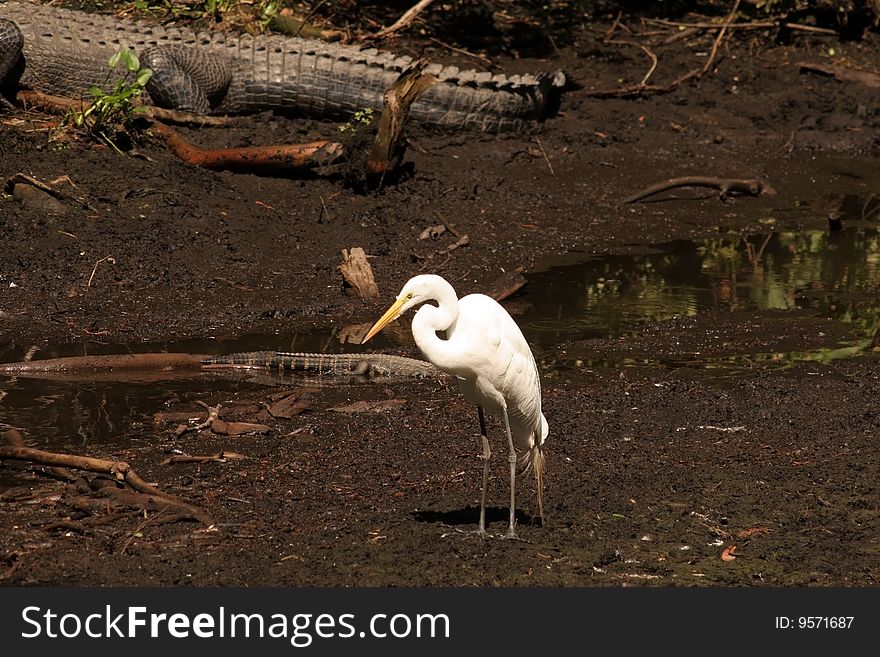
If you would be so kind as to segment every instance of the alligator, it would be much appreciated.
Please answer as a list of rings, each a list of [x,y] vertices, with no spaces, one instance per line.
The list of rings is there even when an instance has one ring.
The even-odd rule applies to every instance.
[[[427,361],[387,354],[350,354],[298,353],[267,351],[257,351],[205,357],[201,359],[202,370],[227,367],[265,369],[287,372],[304,372],[320,374],[352,374],[369,378],[381,377],[434,378],[443,376],[440,370]]]
[[[311,374],[356,376],[364,379],[383,378],[440,378],[445,376],[430,363],[417,359],[385,354],[354,353],[342,354],[314,353],[297,353],[273,351],[257,351],[218,355],[207,355],[180,353],[159,353],[104,355],[54,358],[6,363],[0,363],[0,375],[44,378],[116,374],[149,373],[180,373],[222,369],[261,369],[285,372],[299,372]]]
[[[282,113],[343,120],[364,109],[380,110],[385,90],[415,62],[411,57],[361,47],[288,36],[199,32],[183,28],[16,1],[0,3],[0,79],[6,88],[27,88],[52,95],[73,98],[86,97],[91,86],[112,90],[112,75],[107,63],[111,55],[127,46],[153,74],[147,86],[149,101],[156,106],[199,114],[238,114],[270,110]],[[508,76],[433,64],[424,69],[437,79],[410,108],[409,118],[428,125],[476,129],[489,132],[525,130],[551,113],[567,78],[562,71]]]

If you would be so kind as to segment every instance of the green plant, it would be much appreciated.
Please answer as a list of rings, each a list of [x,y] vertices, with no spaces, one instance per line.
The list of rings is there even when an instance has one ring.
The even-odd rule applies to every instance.
[[[221,16],[234,8],[237,4],[237,0],[205,0],[204,4],[204,13],[213,16]]]
[[[128,48],[123,48],[112,56],[109,60],[110,71],[104,88],[92,87],[88,90],[93,100],[84,110],[71,112],[68,116],[72,123],[121,153],[114,140],[119,133],[131,135],[136,133],[135,119],[145,108],[137,102],[152,74],[152,70],[142,67],[136,54]],[[110,76],[120,62],[126,70],[125,75],[114,83],[110,92],[103,90],[110,87]]]
[[[278,4],[277,0],[262,0],[258,3],[259,11],[259,16],[258,23],[264,31],[269,25],[278,12]]]
[[[355,112],[351,119],[346,123],[339,126],[339,131],[344,132],[351,131],[356,132],[362,128],[368,126],[372,123],[374,116],[374,110],[371,108],[365,108]]]

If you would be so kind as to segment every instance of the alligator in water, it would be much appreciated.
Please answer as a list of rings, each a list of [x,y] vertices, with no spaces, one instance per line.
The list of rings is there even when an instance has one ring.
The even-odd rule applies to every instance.
[[[206,355],[179,353],[160,353],[104,355],[43,359],[0,364],[0,375],[45,378],[95,375],[145,373],[180,373],[221,369],[260,369],[311,374],[358,376],[364,378],[440,378],[445,376],[430,363],[421,360],[386,354],[355,354],[295,353],[271,351],[258,351],[219,355]]]
[[[16,1],[0,3],[0,80],[6,88],[23,87],[53,95],[74,98],[86,96],[90,87],[108,87],[112,79],[107,60],[123,47],[131,48],[154,74],[147,86],[151,102],[157,106],[202,114],[233,114],[268,110],[342,120],[365,108],[381,109],[384,91],[414,62],[410,57],[349,45],[333,44],[296,37],[202,32]],[[496,131],[525,129],[549,113],[567,79],[561,71],[509,76],[433,64],[424,70],[438,79],[411,107],[409,117],[425,124]]]

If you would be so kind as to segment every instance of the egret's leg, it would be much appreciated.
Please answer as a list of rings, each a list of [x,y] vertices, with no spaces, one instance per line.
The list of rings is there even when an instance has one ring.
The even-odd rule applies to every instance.
[[[513,441],[506,407],[502,407],[502,413],[506,432],[508,440],[508,445],[509,451],[508,456],[510,471],[510,505],[509,528],[505,538],[518,539],[515,529],[515,495],[516,463],[517,459]]]
[[[483,458],[484,462],[481,493],[481,502],[479,524],[478,532],[481,536],[485,536],[486,532],[485,526],[486,522],[486,509],[487,493],[489,474],[491,451],[486,431],[483,407],[478,405],[478,412],[483,451]]]

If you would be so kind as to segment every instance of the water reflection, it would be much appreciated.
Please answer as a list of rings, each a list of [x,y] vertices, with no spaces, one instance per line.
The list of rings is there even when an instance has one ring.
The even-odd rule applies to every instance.
[[[617,337],[645,324],[679,316],[692,316],[709,309],[723,311],[813,309],[817,315],[855,324],[865,335],[876,326],[880,312],[880,238],[875,228],[862,226],[838,231],[816,230],[748,235],[723,235],[700,242],[678,241],[662,244],[650,253],[593,257],[576,264],[550,268],[529,276],[529,308],[519,319],[528,338],[547,347],[565,340],[589,337]]]
[[[151,382],[101,381],[55,381],[43,379],[15,378],[0,379],[0,432],[10,428],[19,428],[30,446],[52,449],[75,450],[92,441],[100,442],[126,440],[134,436],[151,433],[151,418],[155,412],[198,400],[228,399],[240,391],[257,388],[259,384],[246,378],[195,376],[189,378]]]

